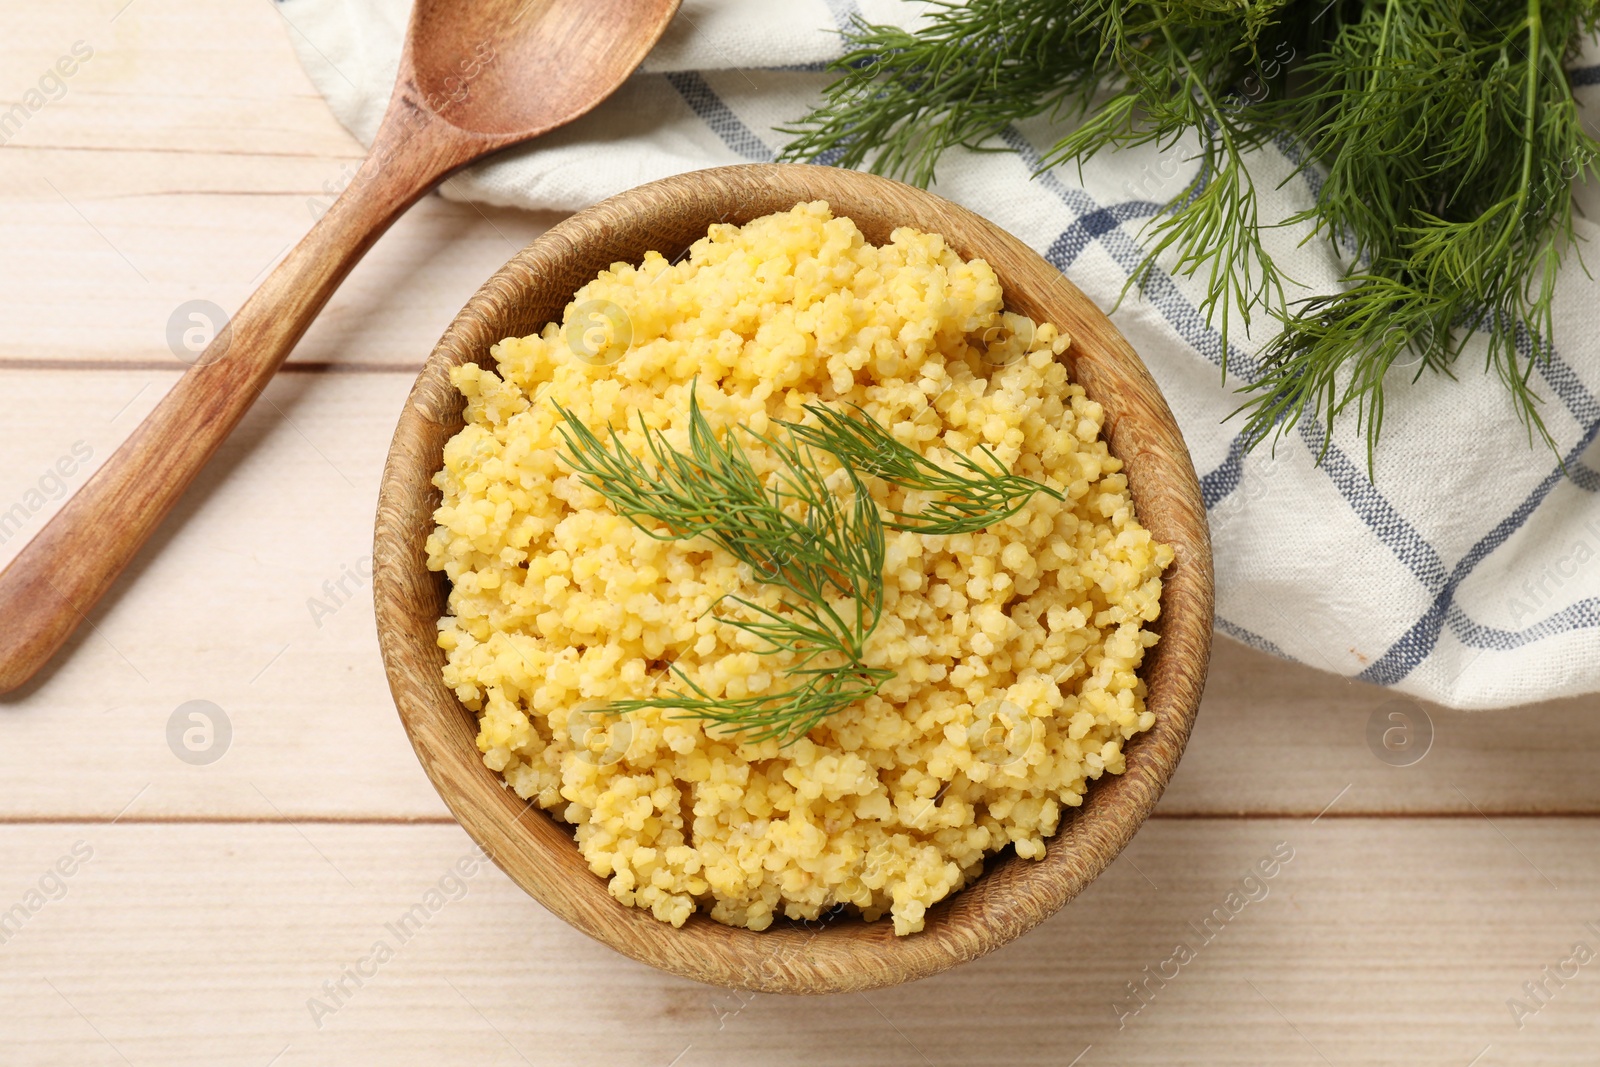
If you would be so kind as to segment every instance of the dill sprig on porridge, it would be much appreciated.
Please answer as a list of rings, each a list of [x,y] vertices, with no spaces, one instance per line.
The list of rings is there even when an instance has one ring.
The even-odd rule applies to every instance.
[[[710,695],[675,664],[672,672],[689,689],[657,697],[613,702],[600,711],[620,714],[653,706],[728,725],[752,740],[800,736],[827,716],[877,691],[894,673],[863,663],[865,644],[878,624],[883,604],[884,527],[876,507],[853,471],[846,469],[853,491],[848,501],[833,493],[821,472],[794,443],[752,434],[782,459],[785,468],[767,485],[733,432],[718,439],[690,391],[688,453],[676,451],[661,434],[640,423],[655,469],[628,452],[612,429],[609,446],[558,403],[567,463],[622,516],[660,540],[708,539],[750,568],[756,579],[784,590],[776,609],[735,593],[725,597],[752,617],[723,614],[720,620],[759,639],[758,652],[789,652],[797,657],[789,672],[798,684],[780,692],[737,698]]]
[[[960,452],[950,452],[956,470],[944,469],[931,459],[901,442],[862,409],[851,404],[849,414],[817,403],[803,406],[819,423],[815,427],[798,423],[782,423],[795,438],[830,453],[857,472],[877,477],[901,489],[925,495],[943,495],[943,499],[930,501],[921,512],[892,511],[884,523],[887,528],[925,534],[944,535],[978,532],[1018,512],[1037,491],[1063,500],[1062,494],[1032,479],[1011,473],[988,446],[979,444],[979,450],[989,462],[987,466]]]
[[[565,461],[621,515],[654,539],[679,541],[703,536],[748,567],[754,580],[783,590],[775,608],[734,593],[722,597],[749,613],[719,615],[721,622],[758,638],[758,654],[791,653],[795,658],[785,672],[796,684],[780,691],[741,697],[713,696],[674,663],[672,672],[686,688],[655,697],[610,702],[598,711],[612,715],[656,707],[719,723],[750,741],[796,740],[829,716],[877,692],[896,672],[866,663],[865,648],[883,613],[886,529],[938,535],[978,532],[1018,512],[1037,491],[1061,498],[1061,494],[1037,481],[1010,473],[988,446],[980,446],[990,468],[961,453],[951,453],[956,470],[947,470],[900,442],[864,410],[852,404],[848,414],[817,403],[804,405],[818,425],[775,420],[782,434],[762,435],[744,426],[737,429],[771,450],[783,466],[770,480],[763,480],[731,429],[719,441],[690,388],[687,454],[672,448],[662,432],[639,422],[654,468],[627,451],[613,428],[608,444],[558,402]],[[892,509],[885,518],[864,482],[868,475],[917,494],[943,494],[917,514]],[[829,455],[845,479],[846,493],[835,492],[819,459]]]

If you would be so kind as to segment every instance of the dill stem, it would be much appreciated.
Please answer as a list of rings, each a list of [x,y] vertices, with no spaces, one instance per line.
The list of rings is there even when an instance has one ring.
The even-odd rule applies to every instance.
[[[1527,20],[1528,42],[1527,70],[1524,78],[1523,139],[1520,178],[1514,199],[1495,244],[1481,259],[1494,261],[1506,251],[1518,227],[1530,193],[1535,151],[1535,131],[1538,107],[1537,92],[1542,62],[1542,0],[1527,0]],[[1515,348],[1510,348],[1507,355],[1512,364],[1506,369],[1515,377]],[[1524,381],[1531,372],[1534,360],[1530,358],[1528,367],[1523,373]]]
[[[1528,66],[1524,80],[1523,139],[1520,179],[1513,203],[1495,245],[1483,258],[1493,260],[1502,254],[1507,248],[1526,206],[1531,186],[1535,147],[1535,132],[1537,113],[1537,90],[1542,60],[1542,11],[1541,0],[1527,0]]]
[[[1530,193],[1535,149],[1535,131],[1538,106],[1537,93],[1543,58],[1542,0],[1527,0],[1528,50],[1524,97],[1524,117],[1522,171],[1515,202],[1491,257],[1496,260],[1508,246],[1514,232],[1522,226],[1522,217]],[[1537,360],[1538,340],[1530,338],[1532,345],[1527,366],[1522,373],[1522,381],[1527,381]],[[1515,346],[1507,346],[1507,371],[1516,376]]]
[[[1163,23],[1160,28],[1163,37],[1183,70],[1187,80],[1195,89],[1209,109],[1218,134],[1228,155],[1239,166],[1240,155],[1221,110],[1206,84],[1195,72],[1186,53],[1178,44],[1167,24]],[[1221,346],[1220,373],[1226,378],[1229,353],[1229,309],[1225,302],[1223,307],[1222,324],[1220,332]],[[1222,267],[1221,256],[1214,253],[1207,289],[1217,291],[1217,276]],[[1211,159],[1207,157],[1201,171],[1185,191],[1185,195],[1206,180],[1206,169],[1212,167]],[[1231,265],[1242,271],[1248,285],[1248,263]],[[1245,302],[1240,311],[1249,327],[1249,305]],[[1207,149],[1208,157],[1214,153],[1214,149]],[[1251,182],[1247,173],[1244,180]]]
[[[1221,110],[1205,83],[1194,71],[1186,54],[1178,44],[1167,26],[1163,24],[1160,31],[1183,69],[1187,79],[1195,88],[1211,111],[1219,134],[1230,155],[1238,155],[1237,149],[1230,135],[1227,125],[1221,118]]]
[[[1542,0],[1528,0],[1527,8],[1528,34],[1528,68],[1525,81],[1524,104],[1524,139],[1521,178],[1515,205],[1508,222],[1508,226],[1495,250],[1497,257],[1509,239],[1512,226],[1519,220],[1531,189],[1537,109],[1537,90],[1543,54],[1542,39]]]
[[[1386,57],[1390,41],[1391,17],[1395,8],[1398,4],[1398,0],[1386,0],[1383,20],[1373,62],[1373,68],[1370,74],[1367,93],[1369,97],[1375,93],[1383,62]]]

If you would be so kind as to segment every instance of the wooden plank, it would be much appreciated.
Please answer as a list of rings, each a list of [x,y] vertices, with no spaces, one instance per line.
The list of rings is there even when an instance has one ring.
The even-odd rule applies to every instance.
[[[297,374],[282,375],[176,519],[47,680],[0,704],[0,777],[15,785],[0,796],[0,818],[109,818],[137,788],[151,786],[129,817],[443,818],[445,811],[422,775],[397,724],[377,653],[368,587],[351,576],[369,553],[376,484],[409,374]],[[1336,800],[1328,817],[1377,812],[1600,812],[1600,780],[1589,771],[1600,734],[1594,700],[1573,700],[1502,713],[1429,711],[1433,748],[1412,767],[1384,764],[1366,741],[1372,715],[1420,711],[1386,692],[1267,657],[1225,640],[1217,644],[1210,684],[1191,745],[1158,816],[1240,813],[1315,815]],[[0,370],[0,395],[34,397],[0,424],[0,512],[25,499],[78,441],[102,459],[174,379],[171,371],[72,372]],[[180,705],[196,698],[215,702],[234,720],[233,748],[221,763],[199,768],[182,763],[166,748],[166,723]],[[94,777],[63,775],[36,753],[73,748],[92,736]],[[2,562],[57,506],[50,500],[0,547]]]
[[[194,183],[164,170],[142,192],[124,154],[13,152],[2,148],[15,167],[1,197],[12,209],[0,215],[0,240],[10,252],[0,264],[0,314],[9,326],[0,346],[0,365],[103,365],[108,361],[181,368],[168,328],[187,301],[208,300],[230,313],[256,288],[272,266],[313,224],[307,201],[323,196],[317,182],[338,179],[338,169],[324,162],[301,165],[309,173],[278,192],[234,192],[226,178]],[[548,227],[555,217],[454,203],[432,194],[414,207],[355,269],[298,347],[293,362],[419,368],[437,338],[475,290],[516,251]],[[182,157],[204,172],[205,157]],[[261,164],[246,159],[244,173]]]
[[[67,880],[61,899],[41,904],[0,946],[6,1060],[31,1064],[161,1063],[170,1065],[395,1063],[1036,1064],[1571,1064],[1591,1058],[1600,998],[1600,962],[1564,966],[1576,942],[1600,948],[1600,820],[1530,819],[1497,829],[1476,817],[1442,820],[1206,820],[1150,824],[1129,854],[1061,914],[997,954],[913,986],[845,997],[794,1000],[723,993],[648,970],[569,930],[490,868],[456,881],[447,876],[471,846],[455,826],[39,826],[11,829],[0,842],[0,905],[20,901],[75,844],[94,854]],[[403,942],[394,925],[434,887],[453,899],[425,905]],[[1243,881],[1273,851],[1290,858],[1271,878]],[[1161,968],[1169,978],[1150,982],[1142,1008],[1127,989]],[[358,965],[367,974],[337,994],[324,987]],[[1522,983],[1542,981],[1551,991],[1537,1012]],[[1541,977],[1545,966],[1567,970],[1563,986]],[[1508,999],[1530,1007],[1518,1029]],[[1168,964],[1180,942],[1193,957]]]
[[[0,263],[1,366],[52,361],[176,366],[167,338],[169,319],[186,300],[208,299],[227,311],[237,307],[359,167],[364,150],[335,120],[294,59],[284,15],[273,2],[215,6],[194,0],[137,0],[111,22],[122,3],[77,1],[30,10],[0,47],[0,69],[11,72],[0,99],[18,99],[81,39],[94,53],[62,82],[62,92],[19,125],[0,127],[0,243],[9,253]],[[295,360],[417,367],[449,320],[487,276],[556,217],[451,203],[432,195],[419,204],[354,272],[295,355]]]
[[[1593,773],[1594,754],[1600,747],[1600,696],[1581,697],[1498,711],[1462,712],[1418,702],[1385,688],[1348,680],[1260,653],[1218,636],[1204,703],[1187,753],[1157,812],[1169,815],[1262,812],[1315,815],[1331,804],[1330,816],[1361,812],[1417,813],[1492,811],[1529,813],[1600,812],[1600,781]]]
[[[394,715],[378,655],[364,560],[369,558],[377,479],[393,424],[410,382],[407,375],[282,374],[176,513],[44,679],[0,707],[7,814],[56,815],[81,809],[114,814],[140,787],[150,786],[132,815],[440,816],[444,811],[419,769]],[[80,441],[102,459],[174,377],[170,372],[83,373],[0,371],[3,395],[39,398],[4,427],[0,501],[25,503],[56,462]],[[195,699],[214,702],[232,722],[232,740],[223,759],[204,767],[181,761],[168,746],[167,724],[180,705]],[[81,752],[95,773],[65,776],[38,757],[63,745]],[[55,506],[40,510],[1,551],[9,557]]]
[[[399,731],[379,663],[366,584],[347,577],[370,550],[371,508],[391,426],[410,380],[406,374],[289,374],[278,381],[178,518],[52,676],[0,707],[0,775],[15,785],[0,798],[0,817],[110,817],[138,788],[151,786],[129,817],[278,817],[443,817]],[[1350,813],[1600,811],[1600,784],[1588,768],[1600,734],[1593,701],[1567,701],[1511,712],[1461,713],[1432,709],[1433,747],[1415,766],[1387,766],[1369,748],[1365,732],[1374,714],[1413,708],[1389,694],[1219,641],[1206,699],[1190,749],[1158,814],[1316,814],[1335,800],[1330,818]],[[22,502],[78,441],[103,459],[174,376],[155,370],[92,374],[0,370],[0,393],[38,397],[0,425],[0,503]],[[165,748],[166,719],[190,698],[216,702],[236,720],[233,752],[211,769],[184,765]],[[94,780],[59,773],[34,753],[71,746],[96,736]],[[52,512],[51,501],[0,548],[2,561]],[[325,593],[324,582],[344,582],[343,592]],[[343,753],[369,748],[354,764]]]
[[[18,101],[29,88],[39,88],[48,102],[30,114],[20,130],[7,130],[8,146],[52,146],[108,152],[142,149],[175,152],[300,156],[360,154],[294,58],[287,14],[266,2],[218,5],[199,0],[59,0],[55,3],[7,9],[0,47],[0,100]],[[64,91],[52,81],[39,82],[64,54],[82,61],[66,68]]]
[[[208,5],[190,0],[77,0],[10,14],[17,22],[0,45],[0,67],[9,73],[0,97],[14,103],[36,88],[37,111],[12,113],[0,133],[8,166],[0,169],[0,196],[32,205],[31,216],[66,207],[49,183],[74,202],[82,198],[131,199],[128,209],[140,209],[139,199],[167,193],[214,196],[224,193],[313,193],[362,155],[361,147],[342,129],[294,60],[276,4]]]

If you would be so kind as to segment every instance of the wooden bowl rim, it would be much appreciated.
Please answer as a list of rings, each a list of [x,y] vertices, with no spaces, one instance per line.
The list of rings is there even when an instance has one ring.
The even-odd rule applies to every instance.
[[[1198,709],[1212,633],[1212,560],[1199,483],[1174,417],[1146,368],[1113,324],[1073,284],[1018,239],[964,208],[924,191],[860,172],[799,164],[751,164],[686,173],[629,190],[567,218],[512,257],[469,301],[436,345],[405,403],[383,474],[375,527],[374,596],[380,646],[397,710],[420,761],[452,813],[485,852],[523,889],[571,925],[637,960],[704,983],[765,992],[820,993],[866,990],[922,978],[994,950],[1056,912],[1107,867],[1147,816],[1176,768]],[[530,294],[564,284],[563,305],[582,282],[616,259],[637,262],[647,249],[674,255],[689,243],[672,238],[719,221],[737,222],[821,198],[881,243],[892,223],[943,234],[956,252],[989,260],[1005,288],[1007,309],[1050,319],[1074,335],[1068,362],[1074,378],[1106,409],[1106,434],[1113,453],[1123,459],[1139,518],[1178,556],[1163,580],[1161,640],[1141,668],[1157,724],[1126,745],[1126,773],[1094,781],[1082,806],[1067,813],[1043,860],[1021,860],[1009,850],[989,859],[981,877],[928,912],[925,931],[897,939],[889,922],[842,917],[778,924],[761,933],[723,926],[698,913],[679,930],[615,899],[580,858],[568,827],[514,794],[482,761],[474,743],[461,752],[463,719],[476,720],[443,684],[433,618],[424,610],[444,579],[424,570],[422,551],[438,496],[429,479],[442,463],[442,444],[460,423],[461,398],[448,384],[449,365],[470,358],[488,360],[488,344],[527,329]]]

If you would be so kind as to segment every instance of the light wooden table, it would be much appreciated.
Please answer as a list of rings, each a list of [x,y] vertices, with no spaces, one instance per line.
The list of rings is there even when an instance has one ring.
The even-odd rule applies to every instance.
[[[1193,745],[1168,795],[1122,859],[1062,914],[1006,949],[933,980],[874,994],[800,1001],[725,993],[652,972],[569,930],[492,869],[453,881],[449,867],[470,849],[411,756],[382,679],[364,570],[380,463],[412,373],[473,287],[552,219],[429,199],[412,211],[356,271],[221,457],[47,677],[0,708],[0,1065],[727,1064],[1573,1064],[1600,1060],[1600,880],[1600,702],[1589,699],[1479,716],[1427,709],[1221,641]],[[17,100],[80,39],[94,54],[0,151],[0,512],[22,502],[28,515],[0,546],[7,560],[177,377],[167,320],[187,300],[235,306],[310,222],[308,203],[361,157],[296,65],[282,12],[267,0],[73,0],[0,6],[0,101]],[[187,763],[169,745],[169,722],[188,701],[211,701],[232,729],[221,759]],[[1409,767],[1382,762],[1368,743],[1369,723],[1399,709],[1432,729],[1431,751]],[[1293,856],[1270,882],[1240,881],[1273,850]],[[402,940],[390,926],[420,903],[425,920]],[[394,958],[366,964],[381,940]]]

